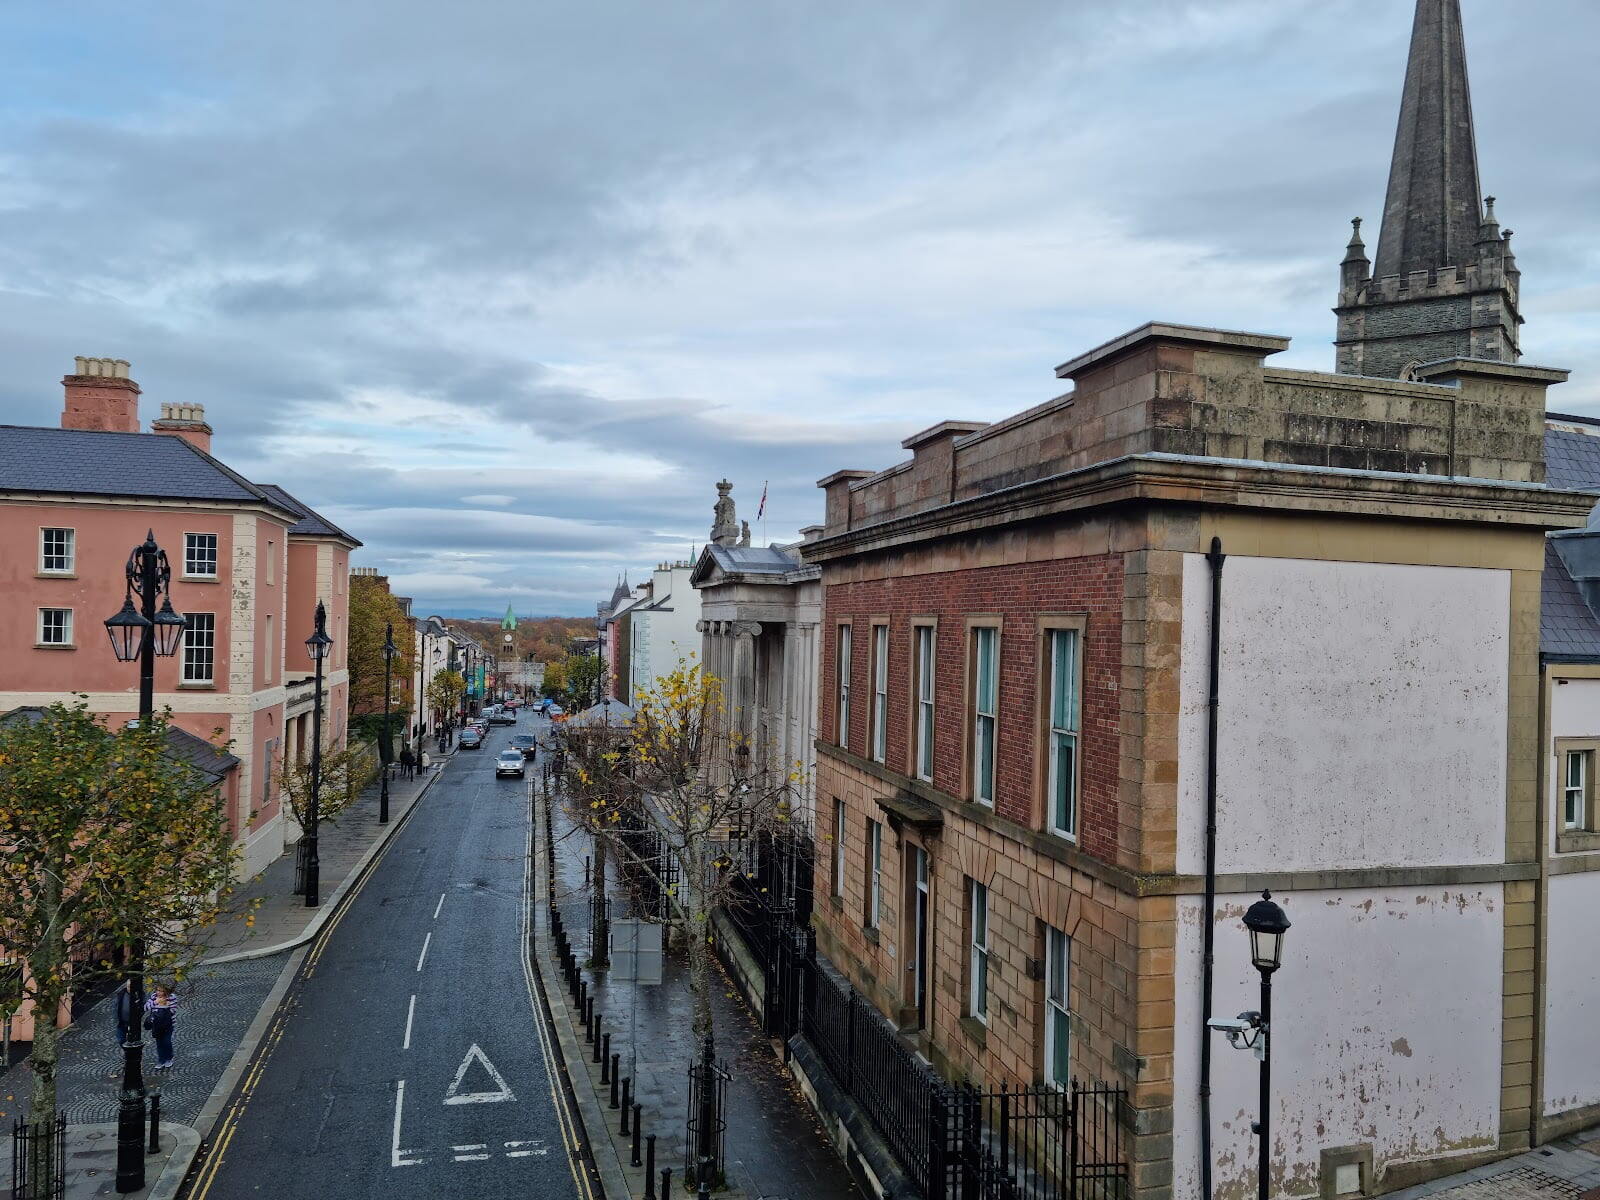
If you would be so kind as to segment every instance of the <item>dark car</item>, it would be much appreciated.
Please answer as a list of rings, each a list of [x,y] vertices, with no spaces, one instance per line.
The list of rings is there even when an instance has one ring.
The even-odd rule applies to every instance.
[[[532,735],[516,735],[509,739],[509,747],[521,751],[525,759],[535,759],[537,751],[537,739]]]
[[[479,749],[482,745],[482,734],[473,727],[469,726],[460,731],[457,742],[460,749]]]
[[[514,709],[503,707],[497,707],[489,711],[488,718],[490,725],[515,725],[517,721],[517,715]]]

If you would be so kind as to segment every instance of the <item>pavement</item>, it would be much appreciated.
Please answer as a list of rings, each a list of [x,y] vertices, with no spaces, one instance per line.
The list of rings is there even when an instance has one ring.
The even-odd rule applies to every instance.
[[[425,778],[391,783],[391,822],[378,823],[378,789],[374,785],[335,824],[322,827],[320,854],[325,903],[313,910],[292,894],[294,865],[292,851],[237,887],[226,914],[211,935],[212,955],[186,976],[179,989],[182,1004],[174,1068],[157,1076],[147,1070],[145,1083],[162,1089],[162,1153],[146,1157],[147,1189],[129,1195],[164,1200],[174,1197],[198,1149],[221,1109],[217,1093],[231,1091],[304,954],[294,948],[311,940],[337,912],[340,899],[359,882],[359,872],[402,824],[406,813],[438,779],[438,767]],[[58,1067],[58,1104],[68,1119],[69,1176],[66,1200],[100,1195],[115,1172],[114,1124],[119,1106],[121,1061],[110,1004],[102,1001],[62,1034]],[[0,1123],[25,1113],[32,1081],[25,1059],[0,1075]],[[0,1147],[1,1180],[9,1185],[10,1141]],[[9,1200],[9,1186],[0,1188],[0,1200]],[[253,929],[244,919],[254,913]]]
[[[1444,1200],[1600,1200],[1600,1127],[1594,1127],[1551,1142],[1546,1146],[1488,1165],[1389,1194],[1389,1200],[1422,1200],[1425,1196]]]
[[[183,1194],[189,1200],[328,1196],[348,1200],[509,1196],[591,1200],[596,1193],[582,1156],[582,1143],[527,963],[530,827],[526,781],[494,777],[493,760],[508,738],[536,721],[525,715],[519,727],[492,729],[481,751],[461,751],[376,857],[360,886],[309,943],[291,952],[301,958],[252,1055],[246,1057]]]
[[[862,1197],[846,1167],[740,993],[718,964],[714,966],[713,1012],[718,1059],[728,1070],[726,1154],[728,1185],[733,1194],[766,1200],[829,1200]],[[688,1068],[696,1053],[692,1031],[692,996],[687,964],[680,955],[668,955],[660,985],[610,980],[608,972],[582,969],[623,1075],[632,1081],[645,1133],[657,1134],[657,1169],[672,1166],[675,1190],[683,1177],[689,1090]],[[585,859],[593,852],[586,837],[575,831],[557,806],[553,820],[556,850],[556,902],[581,963],[587,955],[591,893],[586,885]],[[576,1015],[562,999],[563,980],[550,958],[536,954],[558,1020],[565,1014],[574,1046],[588,1053]],[[618,1116],[603,1103],[604,1129],[630,1183],[643,1175],[627,1167],[632,1148],[620,1134]],[[628,912],[628,897],[617,889],[614,870],[610,890],[613,915]],[[582,1052],[581,1060],[591,1068],[590,1085],[608,1102],[609,1090],[599,1087],[599,1068]],[[583,1091],[584,1077],[568,1056],[576,1090]],[[539,949],[548,945],[547,923],[535,930]]]

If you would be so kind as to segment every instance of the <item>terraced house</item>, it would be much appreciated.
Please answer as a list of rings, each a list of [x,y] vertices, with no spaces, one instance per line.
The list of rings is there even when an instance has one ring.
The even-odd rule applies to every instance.
[[[1071,391],[996,423],[948,420],[905,439],[911,458],[883,471],[844,470],[825,477],[826,527],[806,551],[823,575],[816,919],[819,949],[940,1073],[994,1087],[1099,1080],[1121,1088],[1134,1196],[1236,1199],[1256,1195],[1256,1063],[1207,1031],[1206,1021],[1256,1007],[1257,983],[1240,917],[1267,887],[1292,919],[1273,1030],[1272,1195],[1288,1197],[1376,1195],[1516,1150],[1556,1128],[1538,1119],[1548,1106],[1592,1104],[1589,1083],[1560,1098],[1536,1092],[1543,980],[1586,988],[1558,1006],[1567,1041],[1599,996],[1563,922],[1543,941],[1541,857],[1593,849],[1587,826],[1540,832],[1540,593],[1548,532],[1582,528],[1594,498],[1545,486],[1545,395],[1567,373],[1519,362],[1518,274],[1477,178],[1458,4],[1420,0],[1375,274],[1357,235],[1341,264],[1339,374],[1274,368],[1287,338],[1154,322],[1058,366]]]

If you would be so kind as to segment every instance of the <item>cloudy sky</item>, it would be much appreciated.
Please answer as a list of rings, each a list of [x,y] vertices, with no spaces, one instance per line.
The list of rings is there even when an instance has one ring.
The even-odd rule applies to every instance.
[[[258,480],[281,483],[366,542],[356,561],[384,569],[428,611],[590,613],[620,573],[688,554],[709,528],[715,479],[728,475],[747,518],[769,479],[769,541],[820,519],[820,475],[899,461],[901,437],[945,417],[996,418],[1056,394],[1053,365],[1151,317],[1293,335],[1284,365],[1331,368],[1332,294],[1351,215],[1378,222],[1409,33],[1411,0],[805,0],[430,0],[108,3],[15,0],[0,11],[0,422],[56,424],[62,376],[76,354],[129,358],[150,420],[163,400],[205,404],[219,456]],[[1575,370],[1552,404],[1600,413],[1600,179],[1590,78],[1600,16],[1595,0],[1464,1],[1484,185],[1518,240],[1529,360]]]

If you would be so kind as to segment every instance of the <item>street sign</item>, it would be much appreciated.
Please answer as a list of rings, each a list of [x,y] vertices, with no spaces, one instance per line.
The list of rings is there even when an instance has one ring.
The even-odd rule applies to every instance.
[[[661,984],[663,975],[663,926],[658,923],[636,918],[613,919],[610,924],[610,979],[648,985]]]

